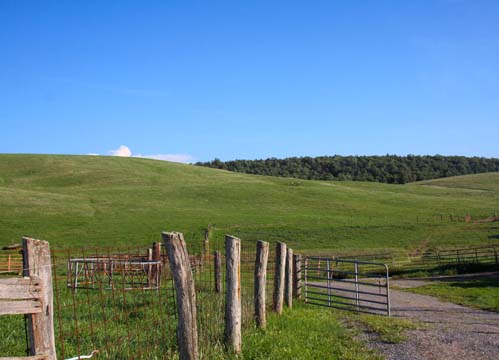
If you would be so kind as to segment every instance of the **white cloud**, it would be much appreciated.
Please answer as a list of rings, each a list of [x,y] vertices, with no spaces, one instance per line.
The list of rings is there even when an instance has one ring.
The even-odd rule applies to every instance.
[[[132,155],[132,153],[128,146],[122,145],[118,148],[119,149],[109,151],[109,152],[111,155],[112,156],[127,157],[131,157]]]
[[[133,154],[129,147],[122,144],[118,149],[109,151],[110,156],[130,157],[145,158],[166,161],[182,163],[189,163],[193,162],[194,158],[190,155],[186,154],[155,154],[151,155]],[[99,155],[97,154],[88,154],[91,155]]]

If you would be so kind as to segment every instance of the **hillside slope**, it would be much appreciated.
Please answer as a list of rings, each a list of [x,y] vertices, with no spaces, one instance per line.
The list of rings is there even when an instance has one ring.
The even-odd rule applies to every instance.
[[[356,249],[409,248],[422,246],[488,242],[487,235],[497,231],[490,225],[471,225],[434,220],[432,216],[440,214],[490,214],[499,208],[499,190],[495,186],[499,181],[499,173],[452,178],[437,181],[404,185],[392,185],[373,183],[311,181],[240,174],[189,165],[134,158],[46,155],[0,155],[0,245],[17,242],[23,234],[50,240],[54,246],[93,245],[105,246],[124,245],[144,245],[158,239],[161,230],[175,230],[184,232],[189,240],[201,239],[207,224],[214,224],[214,238],[221,239],[224,232],[232,233],[246,239],[286,240],[298,249],[315,249],[322,248],[346,250]]]
[[[499,193],[499,175],[498,171],[493,173],[483,174],[478,174],[445,178],[426,181],[416,183],[417,185],[451,188],[488,191],[495,194]]]

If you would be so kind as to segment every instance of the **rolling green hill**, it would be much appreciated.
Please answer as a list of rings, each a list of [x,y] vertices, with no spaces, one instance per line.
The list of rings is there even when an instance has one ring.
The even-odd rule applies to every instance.
[[[448,221],[450,213],[462,216],[467,212],[485,217],[499,210],[499,173],[466,176],[402,185],[392,185],[376,183],[312,181],[241,174],[195,166],[135,158],[47,155],[0,155],[0,245],[15,243],[24,235],[46,239],[58,247],[86,245],[110,246],[125,245],[147,245],[158,239],[162,230],[183,231],[189,241],[201,239],[208,224],[213,224],[213,238],[220,239],[225,232],[239,235],[244,239],[285,240],[297,249],[329,249],[343,251],[372,251],[389,248],[409,248],[486,243],[493,242],[486,236],[499,233],[499,223],[469,224]]]

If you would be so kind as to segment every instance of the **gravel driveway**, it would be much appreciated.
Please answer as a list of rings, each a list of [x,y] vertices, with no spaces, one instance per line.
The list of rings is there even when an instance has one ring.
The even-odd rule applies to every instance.
[[[397,317],[413,319],[426,324],[422,329],[407,331],[408,340],[399,344],[388,344],[371,337],[369,342],[369,346],[381,353],[388,359],[398,360],[413,359],[434,359],[443,360],[450,359],[454,360],[499,359],[499,313],[474,309],[439,300],[430,296],[415,294],[391,289],[392,316]],[[429,282],[425,281],[416,280],[395,280],[390,283],[395,286],[406,287],[419,286]]]

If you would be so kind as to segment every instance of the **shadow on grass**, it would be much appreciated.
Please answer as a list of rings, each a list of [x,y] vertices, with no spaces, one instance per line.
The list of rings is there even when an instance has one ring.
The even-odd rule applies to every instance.
[[[445,265],[437,266],[432,268],[424,269],[412,269],[394,268],[390,269],[390,275],[394,277],[403,278],[430,277],[432,276],[445,275],[457,275],[477,273],[486,272],[497,271],[499,270],[499,266],[495,264],[466,263],[465,264],[451,265]]]
[[[499,278],[484,278],[486,279],[481,279],[459,282],[460,281],[451,282],[449,285],[452,287],[456,287],[465,289],[468,288],[490,288],[495,287],[499,288]]]

